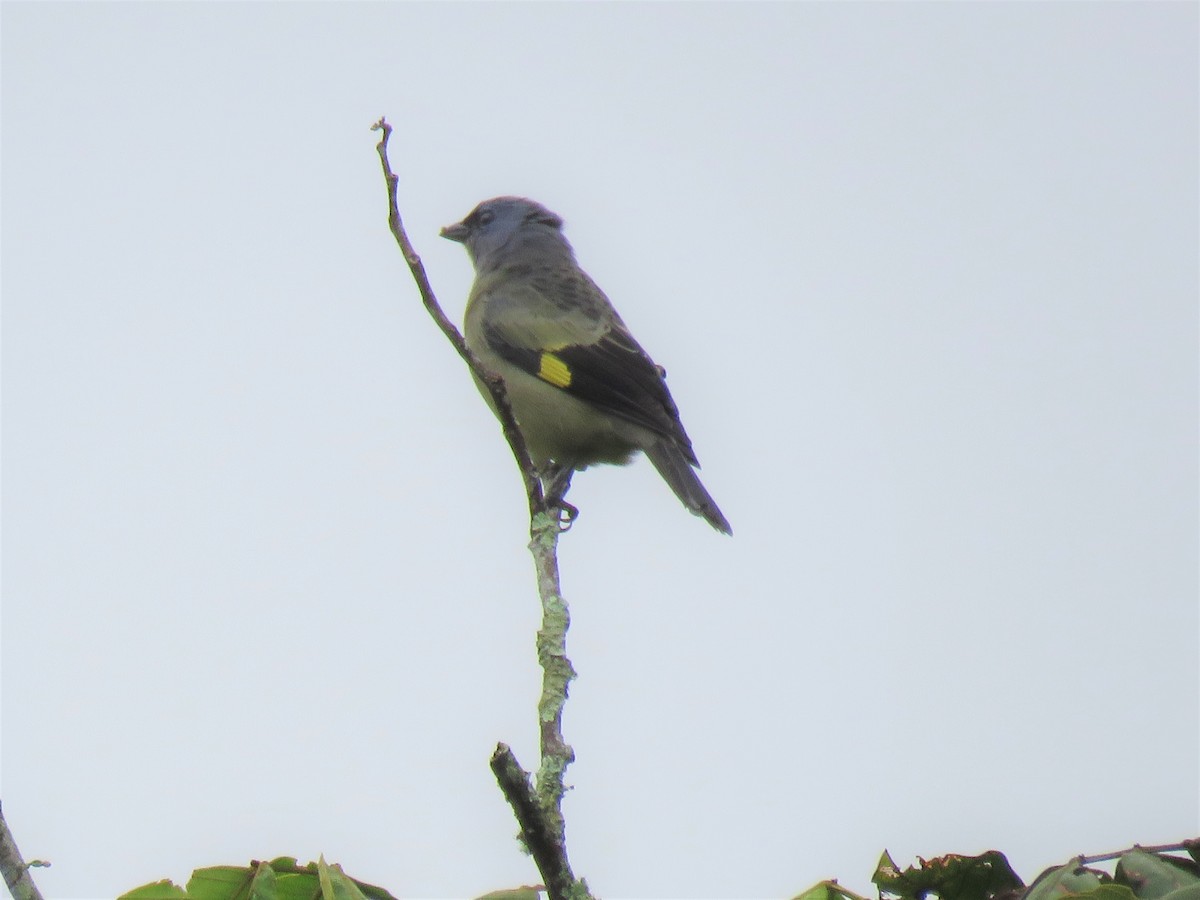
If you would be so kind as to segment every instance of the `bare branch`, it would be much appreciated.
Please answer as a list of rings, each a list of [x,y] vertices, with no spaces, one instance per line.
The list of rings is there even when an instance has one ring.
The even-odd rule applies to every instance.
[[[469,349],[459,331],[442,310],[433,291],[422,263],[404,229],[398,206],[398,178],[391,169],[386,148],[393,128],[382,117],[371,128],[382,133],[377,148],[387,186],[389,206],[389,227],[409,267],[425,307],[443,333],[479,381],[487,387],[497,407],[504,435],[512,450],[522,476],[529,501],[531,518],[546,509],[542,487],[523,437],[517,427],[502,379],[486,369]]]

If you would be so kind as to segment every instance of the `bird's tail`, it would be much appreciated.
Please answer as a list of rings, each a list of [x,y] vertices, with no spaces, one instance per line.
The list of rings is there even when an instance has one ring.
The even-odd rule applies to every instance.
[[[732,534],[731,526],[701,482],[694,469],[693,464],[679,447],[669,441],[658,441],[646,448],[646,454],[657,470],[683,504],[691,511],[707,520],[715,529],[726,534]]]

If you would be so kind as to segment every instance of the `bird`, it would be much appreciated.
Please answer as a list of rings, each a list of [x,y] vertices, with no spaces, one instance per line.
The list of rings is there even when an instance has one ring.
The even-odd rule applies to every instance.
[[[440,230],[441,237],[463,244],[476,272],[464,316],[464,341],[483,366],[503,380],[514,418],[542,479],[555,472],[569,474],[595,464],[627,465],[642,450],[684,506],[724,534],[732,534],[731,526],[696,474],[699,463],[665,380],[665,372],[637,342],[605,294],[577,263],[572,246],[563,233],[563,219],[539,203],[522,197],[504,196],[482,201],[462,220]],[[481,382],[480,390],[495,412],[490,392]]]

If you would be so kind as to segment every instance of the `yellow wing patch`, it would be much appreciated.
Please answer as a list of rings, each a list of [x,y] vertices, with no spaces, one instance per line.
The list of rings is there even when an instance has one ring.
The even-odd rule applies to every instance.
[[[545,352],[540,355],[539,369],[536,376],[557,387],[565,389],[570,386],[572,379],[571,371],[567,364],[558,357],[550,353]]]

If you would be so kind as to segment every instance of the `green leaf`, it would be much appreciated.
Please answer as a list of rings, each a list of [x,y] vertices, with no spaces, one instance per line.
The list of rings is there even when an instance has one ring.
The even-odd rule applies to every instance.
[[[866,900],[866,899],[839,885],[836,880],[827,880],[818,883],[791,900]]]
[[[321,854],[317,862],[318,868],[318,874],[322,900],[335,900],[332,883],[329,873],[329,869],[324,859],[323,854]]]
[[[493,891],[479,897],[475,900],[540,900],[542,888],[534,886],[523,886],[518,888]]]
[[[272,866],[276,874],[276,882],[277,900],[312,900],[320,896],[320,886],[316,872],[310,873],[303,871],[301,867],[296,867],[297,870],[281,872]]]
[[[1137,900],[1135,896],[1128,886],[1105,883],[1089,891],[1071,896],[1073,900]]]
[[[1000,896],[1014,895],[1025,886],[1010,866],[1005,856],[997,851],[989,851],[978,856],[947,855],[928,860],[918,859],[919,865],[900,872],[886,850],[880,860],[872,880],[883,893],[893,894],[905,900],[923,900],[928,894],[935,894],[942,900],[991,900]]]
[[[1023,900],[1051,900],[1071,894],[1084,894],[1093,891],[1110,879],[1107,873],[1088,869],[1082,866],[1077,858],[1065,865],[1050,868],[1041,873],[1024,895]]]
[[[324,897],[320,874],[322,863],[312,862],[301,867],[293,857],[278,857],[269,864],[276,873],[278,891],[277,900],[311,900]],[[397,900],[394,896],[381,887],[352,879],[342,873],[340,867],[326,866],[327,871],[334,868],[361,893],[366,900]],[[337,890],[331,875],[328,883],[330,890]]]
[[[318,861],[318,869],[322,900],[366,900],[365,896],[358,888],[354,881],[346,876],[338,864],[327,865],[322,854]]]
[[[189,898],[186,889],[177,885],[165,879],[160,881],[143,885],[121,895],[117,900],[178,900],[178,898]]]
[[[882,853],[877,864],[876,870],[871,881],[880,887],[880,879],[893,879],[899,877],[900,872],[889,852],[885,849]]]
[[[260,862],[250,884],[248,900],[279,900],[278,885],[276,875],[270,863],[266,862]]]
[[[1147,852],[1143,850],[1133,850],[1121,856],[1116,866],[1114,882],[1128,886],[1140,900],[1156,900],[1172,892],[1200,883],[1200,877],[1195,872],[1196,865],[1192,861]]]
[[[187,897],[191,900],[230,900],[245,897],[246,889],[254,874],[252,870],[244,866],[216,866],[194,870],[187,884]]]
[[[1194,885],[1182,888],[1163,896],[1160,900],[1200,900],[1200,885]]]
[[[346,876],[339,865],[328,866],[323,861],[300,866],[294,857],[278,857],[268,862],[255,862],[253,866],[217,866],[194,870],[185,889],[165,880],[137,888],[121,896],[118,900],[315,900],[397,900],[383,888],[353,880]]]

